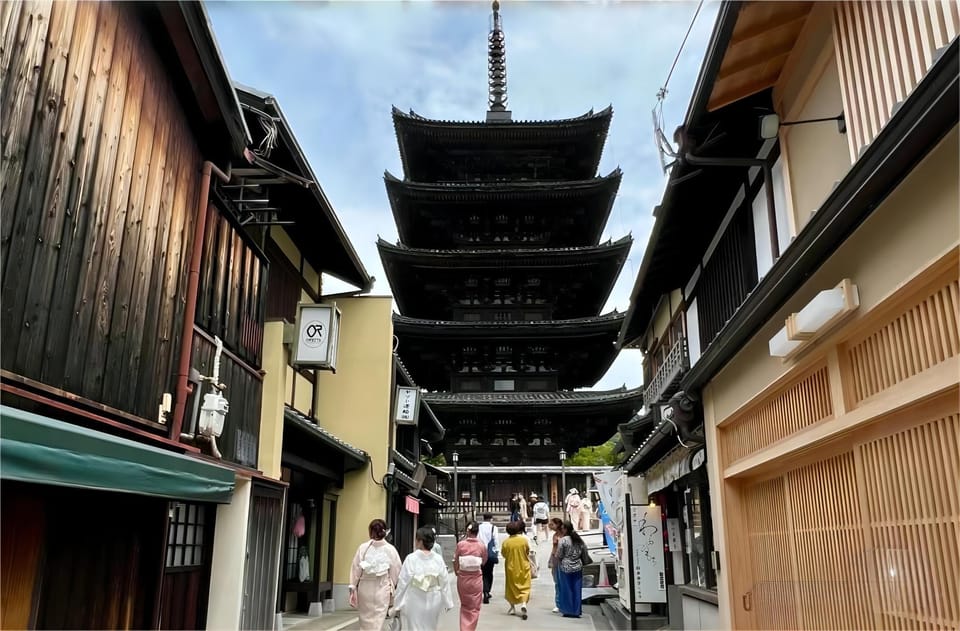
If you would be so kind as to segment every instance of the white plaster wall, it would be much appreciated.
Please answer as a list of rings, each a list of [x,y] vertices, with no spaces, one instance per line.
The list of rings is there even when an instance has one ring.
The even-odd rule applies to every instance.
[[[248,523],[252,485],[250,480],[238,478],[231,503],[218,506],[214,539],[207,621],[207,628],[219,630],[239,630],[244,591],[244,574],[246,554]]]
[[[684,629],[691,630],[715,630],[721,628],[720,624],[718,606],[684,595],[682,596],[683,624]]]

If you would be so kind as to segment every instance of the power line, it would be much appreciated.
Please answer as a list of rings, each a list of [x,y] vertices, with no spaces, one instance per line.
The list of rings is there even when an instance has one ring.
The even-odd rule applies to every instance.
[[[700,11],[703,5],[703,0],[700,0],[694,15],[692,19],[671,67],[663,86],[658,93],[658,99],[661,100],[666,96],[668,85],[686,42],[691,32]]]

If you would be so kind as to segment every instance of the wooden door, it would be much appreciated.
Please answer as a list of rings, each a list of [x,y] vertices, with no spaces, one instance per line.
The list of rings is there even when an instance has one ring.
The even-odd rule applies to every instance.
[[[161,598],[159,628],[174,630],[201,629],[205,627],[216,507],[212,505],[177,502],[172,502],[170,506]]]
[[[276,611],[280,554],[280,540],[282,531],[284,494],[283,489],[255,483],[252,491],[244,582],[244,599],[241,617],[241,630],[272,630]]]
[[[0,529],[0,597],[0,629],[24,629],[32,627],[32,620],[35,602],[35,595],[46,527],[44,499],[29,491],[33,485],[5,482],[0,487],[0,498],[2,502],[0,512],[3,516],[3,525]]]

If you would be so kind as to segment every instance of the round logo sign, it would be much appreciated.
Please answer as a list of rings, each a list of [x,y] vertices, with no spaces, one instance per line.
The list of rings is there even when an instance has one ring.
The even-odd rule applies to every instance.
[[[323,342],[324,330],[324,326],[322,322],[316,321],[311,321],[306,324],[303,330],[303,342],[305,346],[315,348],[320,346]]]

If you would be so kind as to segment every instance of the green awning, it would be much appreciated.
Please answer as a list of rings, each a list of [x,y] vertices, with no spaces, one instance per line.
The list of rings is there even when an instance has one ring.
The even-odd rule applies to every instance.
[[[174,499],[206,502],[229,503],[235,486],[233,470],[172,452],[6,406],[0,406],[0,478],[7,480],[137,494]]]

